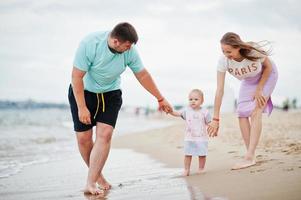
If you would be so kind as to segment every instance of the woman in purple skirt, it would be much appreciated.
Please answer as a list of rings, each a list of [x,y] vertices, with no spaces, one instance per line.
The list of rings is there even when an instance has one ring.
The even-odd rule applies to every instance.
[[[213,119],[208,128],[208,132],[210,136],[217,136],[219,125],[220,108],[222,101],[226,71],[241,81],[241,83],[237,105],[237,110],[240,128],[247,152],[243,160],[232,167],[232,169],[240,169],[252,166],[256,164],[255,157],[255,152],[260,136],[262,128],[262,113],[266,111],[269,115],[272,112],[273,106],[271,99],[271,95],[275,87],[278,78],[278,74],[276,66],[268,57],[269,54],[265,51],[261,49],[259,44],[252,42],[245,42],[240,39],[239,35],[228,31],[221,39],[221,46],[224,56],[221,57],[218,63],[217,70],[217,87],[214,105],[214,112]]]

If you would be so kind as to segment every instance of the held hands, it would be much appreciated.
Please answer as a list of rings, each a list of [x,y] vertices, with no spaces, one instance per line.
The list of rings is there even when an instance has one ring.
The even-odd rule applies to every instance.
[[[89,111],[87,107],[85,106],[86,107],[79,108],[78,111],[79,120],[83,123],[86,124],[91,124],[91,116]]]
[[[165,113],[169,113],[173,112],[173,108],[172,107],[169,103],[165,98],[160,99],[158,100],[159,108],[158,107],[159,111],[164,111]]]
[[[266,99],[263,95],[262,89],[259,89],[257,88],[254,95],[254,99],[256,100],[256,103],[259,108],[263,108],[264,107],[266,103]]]
[[[219,121],[213,120],[208,124],[208,126],[207,131],[209,136],[212,137],[214,137],[218,135],[219,123]]]

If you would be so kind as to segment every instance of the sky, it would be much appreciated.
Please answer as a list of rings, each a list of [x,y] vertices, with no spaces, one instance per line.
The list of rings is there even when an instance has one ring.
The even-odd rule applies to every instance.
[[[271,99],[279,106],[287,98],[297,98],[300,106],[301,96],[299,85],[301,73],[300,55],[301,35],[301,1],[293,0],[282,1],[278,0],[226,0],[154,0],[150,1],[142,0],[87,0],[83,1],[77,0],[1,0],[0,5],[0,100],[25,100],[30,99],[41,102],[68,103],[67,92],[71,79],[71,72],[74,55],[79,43],[84,36],[92,32],[104,30],[110,30],[119,22],[130,22],[136,29],[139,36],[137,47],[145,67],[151,74],[161,92],[173,105],[186,103],[189,91],[194,88],[200,88],[205,94],[205,105],[213,105],[216,85],[216,67],[218,59],[222,54],[219,41],[223,34],[230,31],[238,33],[244,41],[257,41],[267,40],[271,42],[272,50],[271,59],[276,63],[279,73],[279,79]],[[144,90],[135,78],[131,70],[127,69],[122,75],[123,105],[156,107],[156,99]],[[230,101],[238,95],[239,82],[228,74],[226,79],[225,94],[225,102]]]

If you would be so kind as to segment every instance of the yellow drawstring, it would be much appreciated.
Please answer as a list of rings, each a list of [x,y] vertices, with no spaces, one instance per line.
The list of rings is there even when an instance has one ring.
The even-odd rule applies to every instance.
[[[100,103],[99,99],[99,95],[97,92],[96,96],[97,94],[97,108],[95,113],[94,118],[95,119],[99,109],[99,103]],[[104,96],[102,92],[101,95],[103,107],[102,111],[105,112],[105,105]]]
[[[95,113],[94,118],[95,119],[98,112],[99,106],[99,98],[98,93],[96,94],[97,98],[97,108]]]
[[[105,112],[105,104],[104,97],[103,93],[101,93],[103,105],[103,112]]]

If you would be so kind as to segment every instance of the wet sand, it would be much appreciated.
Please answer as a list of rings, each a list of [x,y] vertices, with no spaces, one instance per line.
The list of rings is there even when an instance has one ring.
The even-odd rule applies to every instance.
[[[206,173],[198,176],[194,171],[191,176],[184,178],[188,187],[196,187],[204,195],[208,197],[224,197],[230,199],[297,199],[301,199],[301,112],[286,112],[276,111],[269,117],[263,116],[263,132],[257,152],[257,164],[252,167],[240,170],[230,170],[233,164],[243,158],[245,152],[245,148],[240,133],[236,116],[233,114],[227,114],[222,117],[220,134],[218,138],[211,139],[209,143],[209,154],[207,160]],[[114,148],[131,148],[135,150],[149,155],[153,158],[165,164],[166,167],[171,167],[182,168],[183,164],[183,130],[184,124],[182,120],[175,119],[176,124],[170,127],[154,131],[149,131],[144,134],[132,135],[116,138],[113,143]],[[192,170],[196,171],[197,167],[197,158],[193,160]]]
[[[181,169],[164,167],[162,163],[157,162],[146,155],[127,149],[114,149],[110,152],[110,156],[103,173],[114,187],[109,191],[97,196],[84,194],[82,191],[86,182],[87,169],[77,152],[65,160],[33,165],[26,167],[19,173],[9,177],[0,179],[0,199],[11,200],[15,200],[19,199],[26,200],[39,200],[43,199],[50,200],[56,199],[63,200],[73,199],[71,200],[87,199],[91,200],[96,199],[130,200],[141,199],[153,199],[168,200],[173,199],[177,200],[188,199],[204,199],[205,197],[198,187],[188,186],[185,180],[180,177]]]

